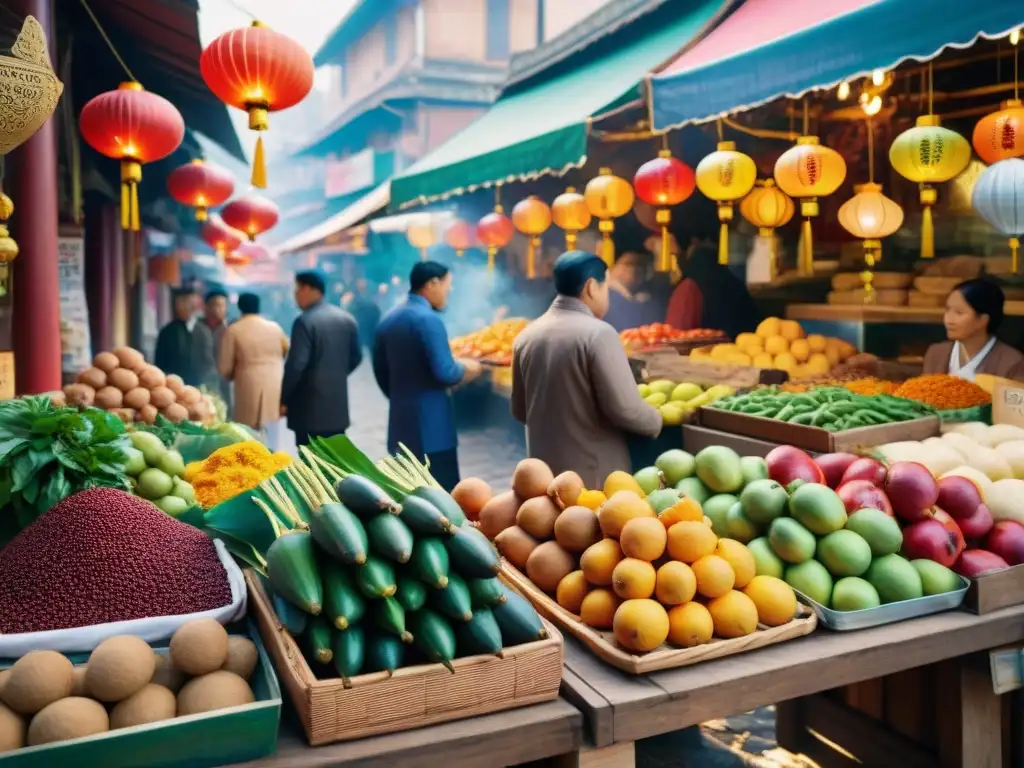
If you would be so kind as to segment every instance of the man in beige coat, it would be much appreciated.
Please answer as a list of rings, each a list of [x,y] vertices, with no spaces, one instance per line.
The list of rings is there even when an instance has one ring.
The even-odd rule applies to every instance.
[[[656,437],[663,427],[660,411],[642,401],[616,330],[602,320],[609,304],[606,264],[594,254],[572,250],[559,257],[554,266],[554,283],[558,295],[547,312],[526,328],[515,341],[513,352],[512,416],[526,425],[528,454],[546,462],[555,474],[568,470],[577,471],[588,488],[600,488],[612,470],[631,470],[625,432]]]
[[[281,391],[284,367],[284,360],[288,345],[287,337],[279,325],[259,316],[259,297],[253,294],[242,294],[237,302],[242,317],[226,329],[219,356],[219,371],[222,376],[235,384],[234,417],[237,422],[257,430],[263,430],[280,420],[281,404]]]

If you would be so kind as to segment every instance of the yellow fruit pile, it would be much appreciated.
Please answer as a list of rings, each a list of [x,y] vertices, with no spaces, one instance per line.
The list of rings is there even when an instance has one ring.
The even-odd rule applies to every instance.
[[[450,347],[454,356],[491,360],[504,364],[511,364],[512,345],[516,337],[526,326],[530,320],[523,318],[508,318],[464,336],[450,340]]]
[[[732,344],[723,344],[695,349],[690,355],[691,359],[779,369],[788,372],[792,378],[824,375],[837,365],[856,354],[856,347],[843,340],[815,334],[807,335],[801,325],[795,321],[772,317],[762,321],[754,333],[741,333]]]

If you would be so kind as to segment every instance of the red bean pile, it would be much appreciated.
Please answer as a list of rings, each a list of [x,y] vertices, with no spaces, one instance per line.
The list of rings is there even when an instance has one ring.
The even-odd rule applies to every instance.
[[[147,501],[115,489],[100,488],[80,492],[57,504],[0,550],[0,632],[8,634],[90,626],[109,622],[194,613],[231,604],[231,592],[226,571],[218,559],[213,542],[203,532],[172,518]]]

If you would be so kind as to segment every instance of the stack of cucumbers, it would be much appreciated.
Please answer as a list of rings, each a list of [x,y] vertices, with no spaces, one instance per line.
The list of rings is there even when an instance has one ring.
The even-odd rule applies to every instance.
[[[531,603],[498,581],[499,557],[492,544],[468,522],[453,497],[437,487],[417,487],[399,503],[374,482],[358,474],[347,474],[332,489],[321,473],[305,468],[304,496],[312,502],[305,514],[290,516],[290,527],[259,501],[278,536],[265,552],[266,581],[280,625],[297,639],[313,669],[323,676],[331,664],[348,687],[351,678],[362,673],[388,672],[417,663],[441,663],[453,672],[452,659],[479,654],[501,655],[503,648],[545,638],[547,634]]]

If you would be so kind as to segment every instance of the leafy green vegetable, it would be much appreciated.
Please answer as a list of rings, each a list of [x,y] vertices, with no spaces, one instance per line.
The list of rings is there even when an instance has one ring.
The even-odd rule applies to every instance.
[[[126,450],[131,444],[122,421],[111,413],[94,408],[78,409],[54,406],[48,397],[30,397],[0,402],[0,510],[11,506],[20,528],[27,526],[39,515],[69,495],[92,487],[113,487],[127,490],[129,486],[125,471],[127,456]]]

